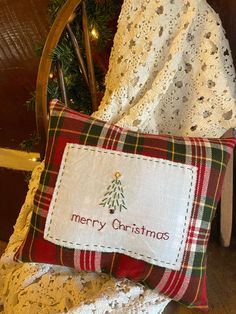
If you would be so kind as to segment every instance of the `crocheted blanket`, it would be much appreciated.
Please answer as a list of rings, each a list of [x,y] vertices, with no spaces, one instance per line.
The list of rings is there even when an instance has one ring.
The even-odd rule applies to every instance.
[[[123,5],[114,42],[109,65],[109,70],[106,77],[106,91],[98,112],[93,115],[133,130],[144,131],[150,133],[160,133],[185,136],[220,137],[229,129],[236,127],[236,89],[235,72],[228,42],[225,36],[219,17],[205,0],[186,0],[164,1],[126,0]]]

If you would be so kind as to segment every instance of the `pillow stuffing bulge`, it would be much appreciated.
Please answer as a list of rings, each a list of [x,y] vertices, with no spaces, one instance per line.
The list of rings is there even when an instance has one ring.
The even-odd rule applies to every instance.
[[[45,169],[41,176],[39,188],[36,193],[31,223],[27,236],[15,256],[15,260],[63,265],[79,270],[96,271],[103,271],[119,278],[126,277],[132,280],[141,282],[173,299],[189,306],[205,310],[207,309],[206,287],[206,266],[205,255],[211,224],[217,203],[220,197],[226,165],[235,144],[235,139],[216,139],[188,138],[160,135],[143,134],[129,131],[79,113],[67,108],[59,102],[53,101],[52,105],[45,161]],[[81,160],[92,159],[87,153],[91,150],[100,156],[101,168],[104,159],[103,155],[121,154],[125,158],[135,160],[131,176],[136,173],[136,182],[141,182],[145,172],[145,164],[150,162],[156,168],[155,160],[160,160],[164,162],[163,167],[157,167],[157,177],[153,177],[151,181],[156,182],[166,180],[173,175],[177,183],[183,176],[172,170],[178,165],[178,171],[185,171],[184,177],[183,202],[186,211],[179,214],[186,220],[182,228],[175,230],[175,234],[181,234],[178,244],[183,242],[180,248],[181,254],[177,266],[169,267],[167,263],[155,263],[153,255],[150,260],[140,258],[142,248],[136,247],[135,254],[139,248],[138,256],[119,251],[96,250],[90,246],[85,250],[84,238],[81,247],[72,245],[79,239],[66,239],[71,245],[52,241],[47,237],[50,220],[46,218],[54,212],[49,205],[55,203],[55,195],[59,191],[58,195],[64,194],[69,208],[75,208],[68,205],[76,203],[65,192],[61,193],[58,184],[62,171],[61,163],[63,159],[66,168],[65,155],[69,149],[71,157],[75,151],[81,150],[86,153]],[[122,236],[129,234],[134,240],[137,232],[145,234],[145,231],[156,232],[154,247],[160,248],[166,240],[158,240],[158,237],[168,238],[169,231],[152,228],[151,220],[152,216],[145,212],[138,222],[130,220],[125,224],[121,217],[126,217],[135,205],[133,204],[132,188],[128,188],[132,183],[127,175],[127,166],[120,170],[119,161],[115,168],[111,168],[105,175],[101,171],[99,180],[103,185],[98,197],[101,213],[109,218],[111,226],[117,215],[126,215],[118,217],[114,229],[119,227],[119,223],[131,228],[122,229]],[[93,219],[85,205],[93,199],[93,195],[84,200],[82,211],[77,213],[75,226],[80,224],[83,228],[89,224],[100,229],[104,223],[101,214]],[[176,214],[171,208],[160,217],[164,222],[167,229],[170,224],[175,224]],[[120,198],[116,206],[109,207],[110,203],[106,198],[106,193],[113,195],[120,188],[124,189],[123,198],[122,193],[118,194]],[[90,184],[96,180],[97,163],[85,176],[91,176]],[[173,256],[164,256],[165,262],[179,255],[174,251]],[[173,204],[173,199],[167,198],[163,204]],[[136,161],[137,157],[145,160],[143,166]],[[173,186],[178,196],[180,183]],[[149,191],[148,186],[152,186],[152,182],[148,182],[144,190]],[[159,184],[160,188],[159,195],[163,193],[163,186]],[[172,194],[166,189],[164,194]],[[57,220],[55,226],[60,230]],[[181,235],[185,225],[186,232]],[[109,188],[112,181],[114,188]],[[149,209],[155,208],[151,203]],[[147,258],[150,252],[145,252]],[[107,163],[114,163],[114,159]],[[63,211],[67,210],[63,204]],[[149,171],[153,172],[152,165]],[[138,186],[134,186],[137,192]],[[191,193],[189,188],[192,184]],[[148,175],[144,181],[147,182]]]

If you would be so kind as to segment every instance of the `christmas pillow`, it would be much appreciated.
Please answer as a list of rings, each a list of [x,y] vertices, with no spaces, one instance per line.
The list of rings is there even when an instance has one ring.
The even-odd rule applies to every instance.
[[[34,201],[34,207],[30,227],[26,238],[16,254],[14,259],[25,262],[34,262],[54,264],[72,267],[78,270],[105,272],[119,278],[125,277],[144,284],[175,300],[194,308],[207,310],[208,306],[206,294],[206,251],[211,224],[220,195],[226,166],[236,141],[232,139],[187,138],[161,135],[155,135],[132,132],[74,111],[55,101],[52,103],[45,162],[45,166]]]

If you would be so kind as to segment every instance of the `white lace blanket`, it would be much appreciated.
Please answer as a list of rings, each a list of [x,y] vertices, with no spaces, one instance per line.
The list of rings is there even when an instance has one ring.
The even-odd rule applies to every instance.
[[[14,253],[24,238],[29,225],[32,211],[33,199],[44,164],[40,164],[33,172],[25,202],[22,208],[16,224],[15,229],[5,253],[0,260],[0,313],[9,314],[57,314],[61,313],[86,314],[95,313],[99,314],[106,313],[161,313],[170,300],[140,285],[135,284],[127,280],[116,280],[104,274],[89,273],[83,272],[78,273],[68,268],[43,264],[21,264],[13,262],[13,257]]]
[[[228,42],[225,37],[221,22],[218,16],[205,0],[126,0],[123,5],[115,38],[108,71],[106,78],[106,92],[98,111],[94,116],[111,121],[127,128],[153,133],[170,133],[175,135],[186,136],[220,137],[230,128],[236,127],[236,86],[235,73]]]

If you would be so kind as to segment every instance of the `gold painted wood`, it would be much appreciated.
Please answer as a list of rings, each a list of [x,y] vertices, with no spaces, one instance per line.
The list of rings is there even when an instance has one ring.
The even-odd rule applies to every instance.
[[[90,90],[92,101],[92,105],[93,111],[96,111],[98,107],[97,98],[96,83],[94,69],[92,55],[90,42],[90,38],[88,26],[88,22],[86,8],[86,1],[82,1],[82,21],[84,33],[84,37],[86,54],[88,73],[88,75]]]
[[[66,27],[69,35],[70,37],[74,48],[75,54],[78,60],[81,72],[86,83],[89,89],[89,82],[87,74],[86,69],[82,55],[81,51],[79,47],[78,42],[71,28],[69,22]]]
[[[69,19],[78,6],[81,4],[82,0],[68,0],[61,9],[58,14],[53,24],[47,37],[46,41],[41,58],[38,72],[36,88],[36,116],[37,126],[38,132],[40,136],[41,146],[41,158],[44,154],[45,147],[47,130],[48,126],[47,91],[48,83],[48,79],[50,72],[52,61],[51,55],[53,51],[57,45],[60,39],[61,35],[67,24]]]
[[[220,226],[220,230],[221,242],[222,246],[227,247],[229,247],[231,241],[231,237],[233,224],[233,189],[234,191],[233,184],[233,156],[231,156],[230,160],[227,166],[224,183],[221,198],[221,207]],[[229,131],[225,133],[224,137],[232,137],[233,135],[233,129],[230,129]]]
[[[27,171],[33,171],[33,170],[38,163],[40,157],[38,153],[32,153],[34,152],[29,153],[24,151],[17,150],[5,148],[0,148],[0,168],[6,168],[14,170]],[[11,191],[8,196],[9,197],[11,197]],[[1,236],[1,231],[0,233],[0,238]]]
[[[68,106],[67,96],[66,92],[64,76],[62,69],[62,65],[60,61],[57,61],[56,68],[57,66],[57,72],[58,82],[60,89],[62,100],[63,103],[67,106]]]

